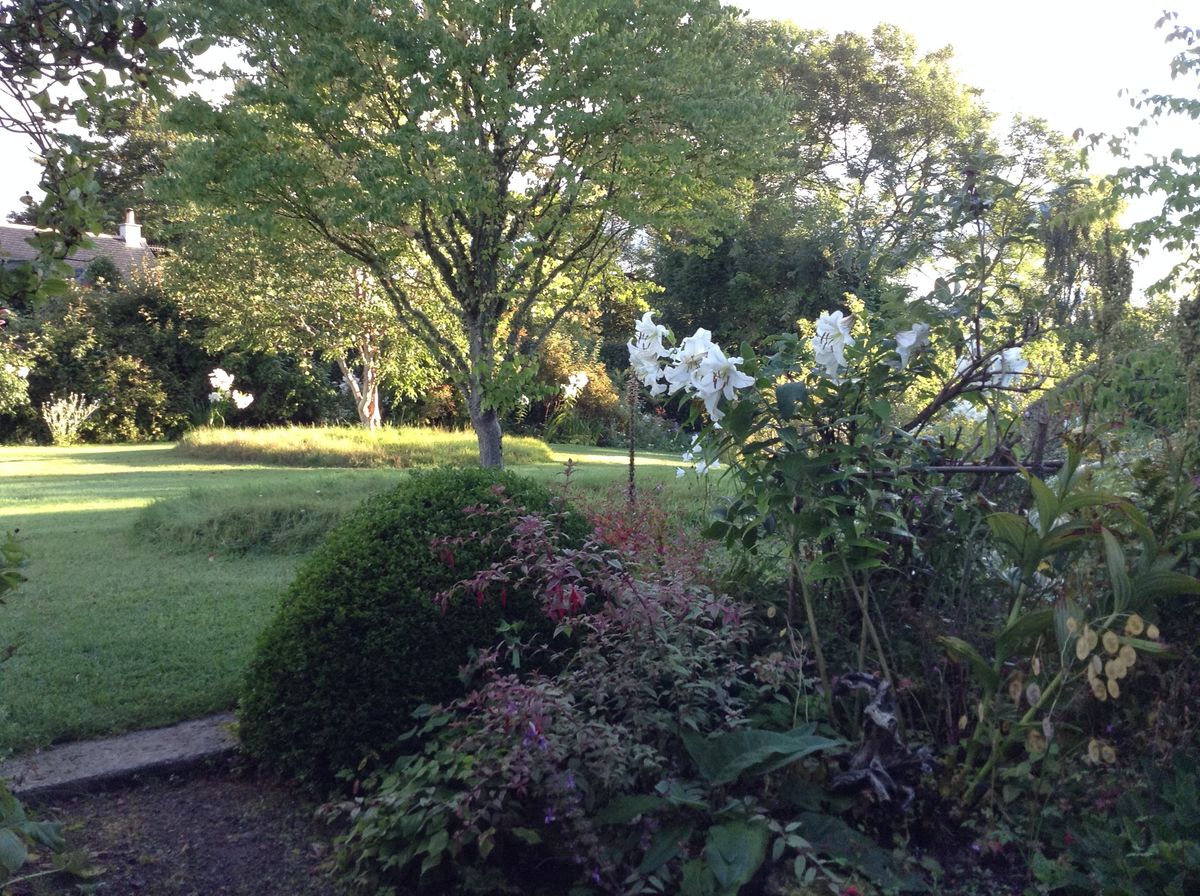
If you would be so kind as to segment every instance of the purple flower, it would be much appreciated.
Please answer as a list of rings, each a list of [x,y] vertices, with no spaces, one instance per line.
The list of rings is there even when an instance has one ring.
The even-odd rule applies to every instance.
[[[549,824],[555,821],[555,815],[554,810],[552,806],[548,806],[545,811],[544,819],[544,823],[548,825]]]
[[[601,877],[598,869],[593,868],[590,875],[591,879],[595,884],[599,885],[601,882]]]
[[[572,771],[568,771],[566,775],[566,790],[574,790],[575,786],[575,779],[574,775]]]

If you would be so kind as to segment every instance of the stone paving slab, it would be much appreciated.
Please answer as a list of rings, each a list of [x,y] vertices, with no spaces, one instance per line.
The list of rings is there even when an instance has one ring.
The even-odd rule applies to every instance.
[[[56,791],[81,791],[140,773],[178,771],[234,752],[238,744],[230,729],[235,717],[231,711],[162,728],[139,731],[99,740],[66,744],[14,759],[0,765],[0,778],[7,779],[13,793],[26,796]]]

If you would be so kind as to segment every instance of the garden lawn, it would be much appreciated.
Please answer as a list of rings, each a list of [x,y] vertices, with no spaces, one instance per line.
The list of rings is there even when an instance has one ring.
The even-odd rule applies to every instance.
[[[19,539],[30,555],[25,582],[0,610],[0,644],[16,643],[16,651],[0,670],[0,745],[16,752],[56,742],[166,724],[234,706],[240,676],[258,635],[305,555],[335,520],[368,496],[393,486],[406,474],[393,469],[303,468],[221,462],[185,456],[166,444],[64,448],[0,447],[0,531],[20,530]],[[571,488],[585,494],[621,487],[627,474],[623,452],[553,445],[548,463],[513,465],[513,469],[550,483],[559,482],[568,456],[578,464]],[[675,482],[675,457],[646,455],[639,462],[639,483],[648,495],[661,483],[656,499],[696,507],[701,490],[691,477]]]

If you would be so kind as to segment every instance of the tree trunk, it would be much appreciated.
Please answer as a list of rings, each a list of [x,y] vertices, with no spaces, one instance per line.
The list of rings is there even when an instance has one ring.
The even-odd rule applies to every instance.
[[[381,417],[379,405],[379,395],[377,386],[373,386],[369,391],[364,390],[361,400],[356,401],[356,407],[362,426],[370,432],[374,432],[381,425]]]
[[[464,389],[469,415],[478,443],[481,467],[503,469],[502,436],[499,416],[494,408],[484,409],[486,372],[489,376],[494,369],[495,359],[492,348],[495,331],[494,321],[491,327],[478,314],[469,314],[465,322],[467,334],[470,369]]]
[[[471,420],[478,442],[481,467],[503,469],[502,435],[499,417],[494,409],[482,410],[482,396],[477,385],[473,383],[471,392],[468,396],[468,406]]]
[[[372,358],[367,353],[361,353],[364,372],[361,380],[355,374],[344,357],[339,357],[337,362],[347,389],[353,401],[362,426],[369,432],[374,432],[381,423],[378,383]]]

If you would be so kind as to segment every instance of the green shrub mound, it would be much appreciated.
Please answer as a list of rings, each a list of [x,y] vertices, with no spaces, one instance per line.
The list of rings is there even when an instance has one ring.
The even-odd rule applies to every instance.
[[[455,599],[443,614],[433,596],[497,559],[496,548],[484,535],[502,524],[492,517],[464,514],[465,506],[500,503],[502,494],[534,512],[553,509],[550,491],[527,479],[498,471],[446,469],[413,474],[395,490],[370,500],[343,522],[305,564],[285,596],[275,618],[260,637],[242,689],[239,737],[249,754],[281,772],[321,787],[331,785],[338,770],[356,767],[364,757],[377,753],[385,757],[398,736],[412,726],[411,714],[420,704],[447,701],[462,692],[457,673],[472,649],[495,644],[499,622],[525,620],[535,627],[551,628],[531,594],[514,591],[504,600]],[[453,568],[433,554],[431,539],[446,535],[472,536],[454,551]],[[570,513],[563,523],[571,540],[583,538],[587,523]]]

